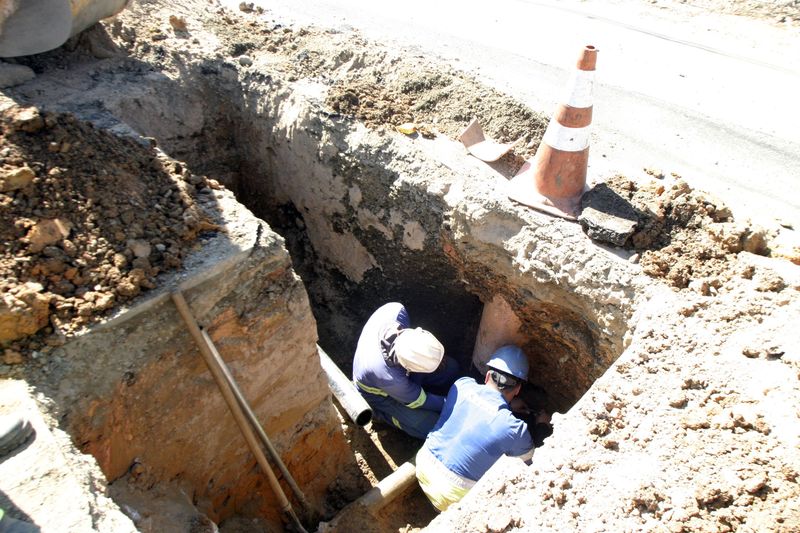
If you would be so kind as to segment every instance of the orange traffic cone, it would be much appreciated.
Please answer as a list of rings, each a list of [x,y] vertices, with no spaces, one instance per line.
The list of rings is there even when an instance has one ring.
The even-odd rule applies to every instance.
[[[586,181],[589,147],[589,128],[592,116],[594,72],[598,50],[590,45],[583,49],[564,99],[553,115],[533,160],[528,160],[513,179],[508,184],[508,196],[513,200],[549,214],[575,220],[579,210],[581,196],[586,189]]]

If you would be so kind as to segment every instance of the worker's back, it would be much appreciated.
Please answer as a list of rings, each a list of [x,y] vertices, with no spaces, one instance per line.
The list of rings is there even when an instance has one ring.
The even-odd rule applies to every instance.
[[[503,455],[522,456],[530,454],[533,444],[526,424],[513,415],[507,403],[500,392],[488,386],[480,385],[472,378],[466,377],[457,380],[448,393],[440,418],[426,440],[425,447],[447,468],[460,476],[476,481]]]

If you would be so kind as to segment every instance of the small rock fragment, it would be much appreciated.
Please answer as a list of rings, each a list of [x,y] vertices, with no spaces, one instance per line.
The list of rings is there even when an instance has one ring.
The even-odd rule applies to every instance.
[[[15,129],[29,133],[35,133],[44,127],[44,122],[38,110],[34,107],[28,107],[24,108],[15,108],[10,111],[11,115],[11,124]]]
[[[169,18],[169,22],[171,26],[175,32],[187,32],[188,30],[187,24],[185,18],[176,16],[177,15],[171,15]]]
[[[0,88],[10,88],[22,84],[35,78],[35,73],[31,68],[25,65],[12,64],[3,62],[0,62]]]
[[[127,244],[128,248],[132,251],[133,255],[138,258],[146,258],[150,256],[151,252],[151,248],[150,244],[146,241],[140,240],[130,240]]]
[[[22,355],[18,352],[14,350],[10,349],[6,349],[3,356],[3,363],[7,365],[21,364],[23,361]]]
[[[8,192],[24,188],[32,182],[35,176],[34,171],[26,165],[9,170],[4,170],[0,171],[0,192]]]
[[[617,246],[623,246],[634,232],[638,222],[638,218],[634,209],[628,201],[620,196],[606,184],[601,183],[585,193],[581,199],[582,212],[578,219],[582,227],[590,238]]]
[[[71,231],[72,225],[67,219],[45,219],[35,224],[28,232],[25,238],[25,242],[29,243],[29,248],[31,252],[37,253],[44,249],[48,245],[54,244],[67,237]]]

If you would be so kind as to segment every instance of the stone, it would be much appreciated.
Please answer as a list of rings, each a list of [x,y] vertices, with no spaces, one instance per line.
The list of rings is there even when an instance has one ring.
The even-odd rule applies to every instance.
[[[582,211],[578,219],[582,227],[589,237],[596,241],[607,243],[617,246],[623,246],[634,232],[638,223],[638,217],[636,211],[631,204],[606,185],[601,183],[585,193],[581,199],[581,205]]]
[[[244,66],[250,66],[254,63],[253,62],[252,58],[246,55],[243,55],[238,58],[239,65]]]
[[[182,17],[175,16],[174,14],[169,17],[169,22],[174,31],[179,32],[187,32],[188,30],[186,20]]]
[[[22,355],[18,352],[14,350],[10,349],[6,349],[3,356],[3,363],[7,365],[21,364],[23,361]]]
[[[128,248],[132,251],[133,255],[138,258],[146,258],[150,256],[151,251],[151,247],[149,243],[145,241],[141,240],[130,240],[127,244]]]
[[[0,302],[0,343],[16,340],[34,334],[49,323],[49,305],[52,297],[47,293],[43,293],[44,289],[40,283],[26,282],[14,295],[9,292],[2,295]]]
[[[11,113],[11,121],[15,129],[29,133],[35,133],[44,127],[44,122],[38,110],[34,107],[26,107],[24,108],[15,108]]]
[[[0,88],[10,88],[22,84],[35,78],[35,73],[29,66],[0,62]]]
[[[37,253],[44,249],[46,246],[57,243],[68,236],[73,225],[66,219],[46,219],[38,222],[29,230],[25,238],[31,252]]]
[[[763,473],[758,473],[757,475],[745,481],[744,486],[744,490],[749,494],[755,494],[765,487],[767,484],[767,476]]]
[[[24,188],[32,182],[35,176],[34,171],[26,165],[25,166],[19,167],[9,170],[3,170],[0,176],[0,192],[8,192]]]

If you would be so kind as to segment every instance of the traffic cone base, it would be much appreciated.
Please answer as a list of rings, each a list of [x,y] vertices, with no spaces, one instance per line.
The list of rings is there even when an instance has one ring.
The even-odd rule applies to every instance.
[[[507,183],[507,196],[514,201],[548,214],[571,220],[576,220],[580,207],[581,195],[589,189],[583,182],[579,191],[575,191],[573,195],[565,197],[549,196],[540,193],[536,188],[530,185],[535,182],[536,170],[534,166],[535,162],[527,161],[514,178]],[[558,176],[553,176],[553,181],[558,180]],[[585,155],[588,159],[588,148]]]

